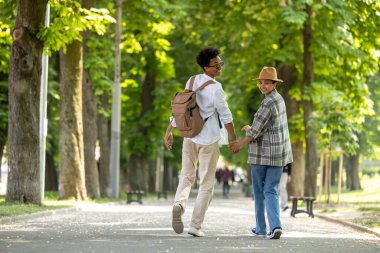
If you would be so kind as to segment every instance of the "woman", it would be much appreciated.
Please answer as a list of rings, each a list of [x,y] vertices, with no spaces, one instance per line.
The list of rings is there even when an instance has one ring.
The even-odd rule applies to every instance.
[[[249,144],[248,164],[250,163],[255,203],[256,226],[251,230],[255,237],[274,239],[279,239],[282,233],[282,227],[280,219],[280,215],[278,199],[278,188],[283,168],[286,164],[291,163],[293,159],[291,149],[285,104],[283,99],[276,89],[277,83],[282,83],[283,81],[277,78],[277,73],[275,68],[271,67],[264,67],[261,71],[259,77],[253,80],[259,80],[259,86],[260,90],[265,97],[255,115],[251,126],[246,125],[242,128],[246,133],[246,137],[239,141],[229,145],[230,150],[235,153],[240,151],[244,145]],[[270,231],[267,236],[266,233],[265,211],[266,209]]]

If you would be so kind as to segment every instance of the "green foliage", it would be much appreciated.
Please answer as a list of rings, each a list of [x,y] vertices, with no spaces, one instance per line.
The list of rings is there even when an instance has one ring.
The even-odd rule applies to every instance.
[[[371,115],[367,115],[365,118],[365,121],[363,125],[363,130],[360,134],[360,152],[367,157],[374,159],[380,159],[380,151],[379,153],[380,145],[380,134],[379,136],[380,128],[380,92],[378,87],[380,86],[380,72],[368,79],[368,90],[371,94],[366,98],[374,102],[373,109],[375,114]]]
[[[8,74],[10,55],[11,51],[12,39],[11,31],[13,26],[13,23],[15,19],[14,12],[16,5],[15,1],[6,0],[2,0],[0,3],[0,73]]]
[[[365,175],[369,177],[372,177],[376,175],[376,174],[380,175],[380,166],[374,167],[361,166],[361,172],[364,176]]]
[[[170,100],[178,86],[176,82],[172,80],[175,75],[173,58],[168,54],[171,48],[171,44],[168,38],[175,27],[172,22],[172,17],[176,15],[177,6],[167,1],[134,1],[129,3],[123,15],[126,26],[123,25],[122,60],[123,93],[122,98],[122,125],[127,125],[127,128],[122,128],[122,146],[123,154],[127,157],[132,154],[143,154],[149,159],[154,158],[158,148],[163,146],[162,138],[167,125],[170,114]],[[150,97],[148,100],[143,94],[143,87],[149,90]],[[143,108],[143,99],[145,99],[145,104],[148,108]]]
[[[322,150],[331,150],[342,149],[347,151],[352,154],[358,149],[359,145],[358,135],[361,129],[360,126],[364,121],[365,113],[362,112],[360,107],[356,108],[352,105],[352,101],[347,99],[344,93],[339,91],[334,90],[332,86],[326,83],[316,84],[315,90],[316,88],[322,96],[316,97],[314,100],[318,107],[315,113],[311,118],[311,124],[317,131],[321,151]]]
[[[111,37],[107,36],[98,36],[93,34],[86,43],[87,47],[87,51],[84,56],[84,66],[89,72],[94,88],[95,95],[98,97],[105,93],[112,94],[112,87],[114,72],[113,68],[114,66],[114,41]],[[103,108],[101,103],[98,103],[98,109],[101,114],[109,118],[111,114],[107,109]]]
[[[88,30],[94,31],[99,35],[104,35],[106,31],[106,25],[115,22],[114,18],[108,15],[109,11],[106,9],[98,9],[92,8],[89,10],[81,7],[81,5],[75,0],[54,0],[50,1],[51,11],[51,22],[49,27],[43,27],[38,34],[37,37],[43,41],[48,54],[50,50],[59,51],[62,47],[65,52],[66,50],[66,45],[70,44],[72,41],[77,40],[81,41],[82,37],[81,32]]]
[[[11,32],[15,18],[14,15],[15,5],[16,5],[15,1],[5,0],[1,0],[0,3],[0,132],[0,139],[4,140],[8,137],[6,131],[8,123],[8,80],[9,64],[11,52],[12,39]]]
[[[10,49],[12,42],[11,32],[11,28],[9,24],[4,23],[0,20],[0,72],[4,73],[8,73],[8,68],[10,57]]]

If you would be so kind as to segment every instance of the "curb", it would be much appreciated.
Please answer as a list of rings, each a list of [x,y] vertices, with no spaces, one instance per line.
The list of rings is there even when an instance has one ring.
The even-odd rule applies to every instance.
[[[373,230],[367,227],[352,223],[352,222],[345,221],[338,219],[336,219],[322,215],[318,214],[315,214],[313,215],[317,217],[326,220],[330,222],[341,224],[355,229],[366,233],[372,234],[380,238],[380,233]]]

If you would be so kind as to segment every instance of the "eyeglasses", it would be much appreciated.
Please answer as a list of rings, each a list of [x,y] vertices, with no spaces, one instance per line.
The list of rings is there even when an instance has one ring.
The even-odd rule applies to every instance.
[[[224,66],[224,62],[222,61],[216,64],[211,66],[206,66],[209,67],[215,67],[216,69],[220,69]]]

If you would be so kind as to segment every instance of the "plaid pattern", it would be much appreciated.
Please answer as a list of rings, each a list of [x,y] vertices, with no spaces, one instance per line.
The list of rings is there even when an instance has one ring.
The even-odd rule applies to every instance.
[[[246,133],[247,136],[251,136],[253,139],[249,146],[248,163],[259,165],[280,166],[284,166],[293,161],[291,146],[288,127],[285,103],[281,95],[275,90],[265,97],[254,117],[251,130]]]

